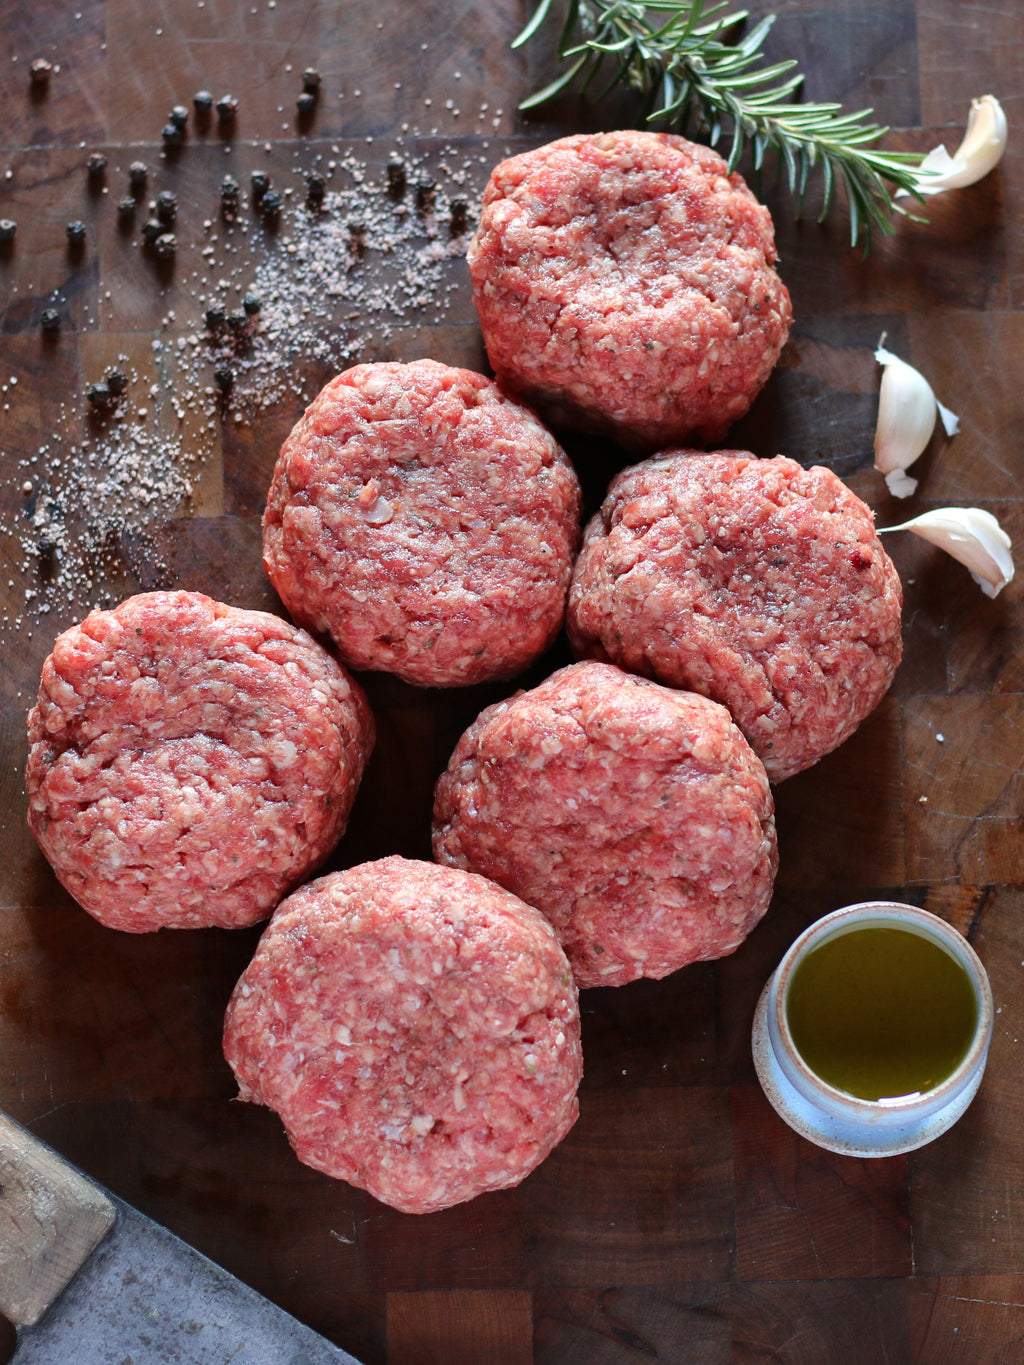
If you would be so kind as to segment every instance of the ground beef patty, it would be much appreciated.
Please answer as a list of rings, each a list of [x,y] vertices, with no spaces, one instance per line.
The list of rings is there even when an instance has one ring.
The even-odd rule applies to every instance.
[[[342,834],[373,739],[372,719],[361,690],[310,636],[271,614],[237,609],[191,592],[155,592],[132,597],[112,611],[97,611],[58,637],[43,670],[38,703],[29,715],[29,825],[60,880],[85,909],[107,926],[139,933],[164,927],[244,926],[265,918],[282,896],[316,867]]]
[[[433,1212],[489,1191],[517,1185],[567,1133],[578,1115],[576,1093],[582,1070],[577,996],[566,959],[549,925],[535,910],[480,876],[391,856],[310,883],[283,902],[234,992],[226,1014],[225,1051],[244,1098],[276,1109],[300,1160],[407,1213]]]
[[[570,136],[505,161],[490,176],[479,226],[468,251],[475,298],[489,357],[500,384],[529,401],[554,425],[606,433],[631,449],[646,450],[681,441],[718,442],[730,424],[744,414],[769,375],[785,342],[792,316],[788,292],[773,268],[776,257],[771,217],[717,153],[675,135],[632,131]]]
[[[284,444],[274,474],[264,520],[264,563],[283,601],[299,623],[332,636],[344,660],[353,668],[389,671],[416,685],[464,685],[521,671],[549,646],[561,626],[572,558],[579,539],[579,486],[573,469],[553,438],[529,411],[503,396],[491,380],[424,359],[413,364],[362,364],[338,376],[317,397]]]
[[[765,770],[722,706],[691,693],[672,690],[599,662],[564,667],[538,687],[485,710],[460,740],[435,795],[434,848],[436,859],[489,876],[543,912],[561,938],[579,986],[620,985],[642,976],[659,978],[694,961],[719,958],[735,950],[768,908],[777,861],[773,803]]]
[[[696,691],[725,704],[775,782],[806,768],[847,739],[886,692],[901,658],[901,584],[875,532],[872,513],[833,473],[822,467],[805,468],[782,456],[762,461],[744,452],[667,451],[616,476],[599,513],[589,522],[570,593],[569,632],[576,654],[606,659],[667,684]]]

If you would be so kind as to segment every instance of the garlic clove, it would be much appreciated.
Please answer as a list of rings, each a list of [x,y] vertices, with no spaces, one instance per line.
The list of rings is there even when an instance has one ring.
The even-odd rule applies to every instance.
[[[942,144],[929,152],[922,161],[917,172],[917,192],[923,195],[932,195],[948,189],[968,186],[983,178],[997,165],[1006,147],[1008,130],[1006,116],[998,100],[991,94],[972,101],[964,138],[951,158]],[[901,190],[897,197],[907,193]]]
[[[880,345],[874,353],[876,361],[884,367],[879,398],[879,407],[874,442],[875,468],[885,475],[890,492],[897,497],[908,497],[916,488],[918,483],[903,472],[920,456],[931,438],[937,415],[941,415],[947,435],[955,434],[959,425],[956,415],[938,403],[930,385],[920,372]]]
[[[994,598],[1014,577],[1011,540],[991,513],[979,508],[942,508],[922,514],[901,525],[879,529],[879,534],[903,530],[908,530],[944,550],[967,567],[973,577],[987,596]]]

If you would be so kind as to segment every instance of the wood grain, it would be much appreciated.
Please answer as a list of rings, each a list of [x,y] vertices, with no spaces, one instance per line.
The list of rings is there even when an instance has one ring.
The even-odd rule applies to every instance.
[[[516,103],[553,73],[550,36],[514,53],[507,47],[530,9],[525,1],[277,0],[10,0],[0,35],[0,215],[19,222],[0,267],[0,1105],[89,1173],[370,1365],[653,1365],[940,1365],[1015,1361],[1023,1351],[1024,951],[1024,585],[984,599],[962,567],[910,536],[888,541],[905,587],[904,660],[889,696],[846,746],[777,789],[781,866],[771,911],[732,958],[582,998],[586,1066],[578,1127],[523,1185],[423,1219],[402,1215],[297,1163],[273,1114],[238,1102],[219,1044],[224,1006],[260,931],[119,935],[98,926],[60,888],[24,826],[25,715],[53,637],[98,599],[172,584],[263,610],[282,610],[260,566],[260,515],[277,448],[306,401],[331,374],[321,334],[361,336],[366,317],[298,321],[289,359],[243,421],[203,393],[214,369],[201,318],[210,296],[246,286],[303,234],[305,172],[335,162],[334,187],[358,161],[372,180],[398,145],[439,179],[458,172],[471,202],[499,157],[573,131],[615,126],[631,116],[623,98],[595,108],[572,96],[526,120]],[[1009,113],[1011,144],[999,169],[980,184],[929,201],[926,224],[904,221],[865,258],[847,248],[844,218],[798,220],[782,187],[765,181],[796,323],[775,375],[729,444],[829,465],[891,526],[907,514],[872,468],[879,335],[923,372],[961,419],[960,435],[930,442],[911,511],[957,503],[989,507],[1023,545],[1024,155],[1018,145],[1024,41],[1016,0],[970,9],[953,0],[757,0],[752,13],[778,12],[768,52],[799,61],[810,97],[873,106],[894,147],[955,146],[972,97],[994,91]],[[793,938],[822,913],[877,894],[926,906],[967,933],[991,973],[998,1014],[989,1070],[977,1099],[959,1125],[920,1153],[878,1163],[831,1158],[794,1136],[766,1104],[750,1066],[749,1027],[761,986]],[[365,679],[380,736],[346,835],[330,868],[392,853],[428,857],[432,784],[466,725],[510,686],[432,693],[377,675]],[[69,499],[66,479],[83,442],[102,449],[110,434],[88,413],[83,391],[117,361],[133,372],[128,422],[169,443],[191,491],[94,533],[92,587],[56,592],[60,566],[25,550],[38,497],[53,496],[75,534],[89,531],[89,498]],[[405,309],[352,359],[434,359],[485,368],[465,263],[448,260],[428,307]],[[160,135],[170,109],[202,87],[239,98],[234,124],[190,122],[183,148],[165,156]],[[178,195],[177,258],[162,272],[139,244],[139,224],[159,189]],[[591,512],[626,456],[609,443],[566,436]],[[275,234],[246,201],[254,168],[292,191]],[[151,168],[134,222],[123,231],[115,212],[133,160]],[[295,103],[307,65],[323,73],[315,116],[301,125]],[[228,232],[217,193],[226,173],[241,182],[244,211]],[[564,638],[519,684],[532,685],[571,658]],[[44,93],[30,91],[27,64],[42,55],[57,66]],[[84,251],[72,257],[63,230],[76,217],[88,226]],[[97,148],[109,161],[102,182],[89,185],[84,161]],[[38,319],[54,303],[62,316],[59,336],[42,337]]]

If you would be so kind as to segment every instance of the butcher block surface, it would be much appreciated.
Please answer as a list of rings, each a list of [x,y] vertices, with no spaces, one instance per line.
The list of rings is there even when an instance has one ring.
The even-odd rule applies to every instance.
[[[516,0],[244,0],[6,0],[0,35],[0,217],[18,222],[15,242],[0,246],[0,727],[0,1106],[87,1172],[368,1365],[753,1365],[980,1365],[1024,1359],[1024,617],[1021,579],[990,601],[955,561],[908,534],[886,539],[905,586],[904,659],[890,693],[846,745],[776,789],[781,866],[770,911],[735,955],[654,981],[584,992],[581,1118],[564,1142],[521,1186],[422,1217],[401,1214],[298,1163],[273,1112],[240,1103],[219,1043],[225,1005],[261,930],[122,933],[98,925],[60,887],[25,826],[25,716],[54,636],[94,606],[163,586],[198,590],[238,606],[282,612],[260,565],[260,515],[278,448],[306,404],[335,371],[359,360],[421,358],[486,369],[462,250],[490,167],[508,153],[631,117],[627,101],[593,108],[571,98],[527,119],[516,105],[556,70],[546,36],[513,53],[508,47],[530,12]],[[845,215],[797,221],[783,187],[765,181],[796,321],[776,372],[728,445],[830,466],[871,506],[883,528],[933,506],[979,506],[994,512],[1023,551],[1024,310],[1023,30],[1015,0],[979,7],[948,0],[780,0],[768,52],[799,59],[807,97],[874,109],[894,148],[956,147],[973,97],[997,94],[1010,121],[1009,151],[983,182],[930,200],[927,225],[905,220],[865,258],[848,247]],[[750,1058],[750,1026],[760,989],[794,936],[828,910],[878,896],[925,906],[965,932],[990,972],[997,1014],[988,1074],[967,1116],[935,1143],[908,1156],[862,1161],[824,1153],[789,1131],[762,1096]],[[482,708],[571,661],[564,637],[524,679],[455,690],[420,690],[383,675],[361,675],[376,717],[378,744],[332,869],[395,853],[428,859],[432,789],[459,736]],[[958,436],[936,434],[918,466],[918,494],[898,503],[871,465],[880,371],[871,354],[882,333],[961,418]],[[626,454],[593,438],[566,437],[591,511]],[[173,258],[140,245],[149,204],[164,189],[177,195]],[[220,300],[233,312],[246,291],[259,295],[261,312],[209,336],[203,312]],[[236,117],[197,125],[191,98],[200,88],[238,99]],[[130,383],[115,410],[91,410],[85,393],[117,367]],[[265,169],[284,200],[276,222],[252,206],[251,172]],[[117,213],[133,160],[150,168],[134,215]],[[160,134],[174,104],[190,108],[183,144],[164,153]],[[307,67],[322,73],[312,113],[296,111]],[[324,209],[306,203],[309,172],[325,177]],[[239,182],[237,212],[219,198],[225,175]],[[407,184],[376,193],[397,157]],[[30,82],[35,58],[52,63],[48,82]],[[77,250],[64,231],[76,219],[87,229]],[[59,332],[43,333],[45,310],[59,313]]]

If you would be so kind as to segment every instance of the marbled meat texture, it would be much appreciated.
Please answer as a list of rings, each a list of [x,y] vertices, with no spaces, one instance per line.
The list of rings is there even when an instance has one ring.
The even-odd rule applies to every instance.
[[[279,1114],[299,1159],[316,1169],[369,1191],[375,1198],[407,1213],[428,1213],[520,1182],[568,1132],[577,1117],[576,1093],[582,1071],[577,994],[566,959],[549,925],[535,910],[480,876],[391,856],[322,878],[295,893],[280,906],[230,1000],[225,1027],[225,1053],[238,1081],[242,1098],[269,1106]]]
[[[233,608],[196,593],[156,592],[132,597],[113,610],[98,610],[58,637],[43,668],[38,703],[29,715],[30,752],[27,771],[30,827],[60,880],[85,909],[107,926],[139,933],[165,927],[245,926],[265,918],[285,894],[319,864],[342,835],[373,740],[373,721],[361,690],[308,634],[270,614]]]
[[[758,459],[744,452],[669,451],[624,471],[613,482],[601,510],[589,523],[573,580],[567,624],[576,655],[611,660],[625,669],[711,697],[727,707],[775,782],[808,767],[846,740],[883,697],[900,662],[902,589],[898,576],[875,531],[872,512],[829,469],[805,468],[788,458]]]
[[[284,444],[274,474],[264,520],[264,563],[283,601],[299,624],[329,635],[350,667],[391,672],[414,684],[440,686],[467,684],[519,672],[548,647],[561,627],[572,559],[579,542],[580,492],[574,471],[556,442],[530,411],[505,397],[491,381],[473,372],[426,361],[360,365],[336,377],[314,401]]]
[[[768,377],[786,340],[791,319],[790,295],[774,269],[776,255],[771,217],[717,153],[672,134],[615,132],[572,136],[508,159],[495,168],[485,193],[482,217],[468,252],[476,303],[489,357],[499,383],[531,404],[553,425],[608,434],[628,448],[645,451],[678,442],[715,443],[748,408]]]
[[[485,710],[460,740],[435,795],[434,849],[437,860],[486,875],[536,907],[553,923],[580,986],[620,985],[642,976],[658,978],[696,961],[718,958],[735,950],[768,908],[777,862],[773,802],[765,770],[723,707],[691,693],[676,691],[602,663],[581,663],[558,671],[538,687]]]

